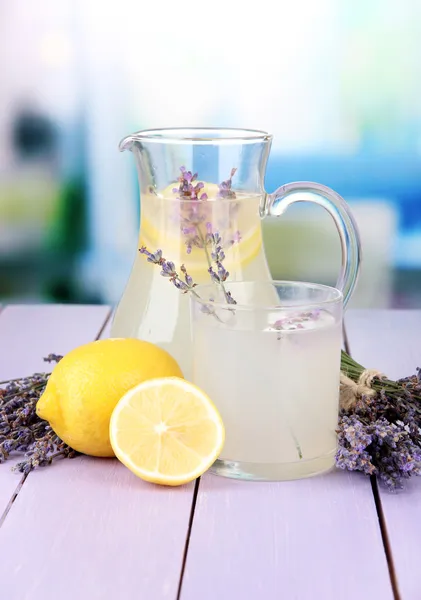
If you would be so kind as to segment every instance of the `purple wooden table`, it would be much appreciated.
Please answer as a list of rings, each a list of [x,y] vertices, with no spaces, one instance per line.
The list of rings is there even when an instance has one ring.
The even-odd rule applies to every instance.
[[[405,492],[391,495],[365,477],[337,471],[318,478],[276,484],[238,482],[206,475],[197,483],[170,490],[142,482],[115,460],[83,457],[63,461],[24,477],[10,472],[10,464],[0,465],[0,597],[9,600],[159,600],[352,600],[421,599],[421,480],[410,481]],[[21,376],[47,368],[41,358],[52,352],[62,354],[83,343],[107,335],[110,310],[102,306],[12,306],[0,308],[0,380]],[[346,318],[346,332],[351,352],[363,364],[381,369],[392,377],[410,375],[421,362],[421,312],[351,311]]]

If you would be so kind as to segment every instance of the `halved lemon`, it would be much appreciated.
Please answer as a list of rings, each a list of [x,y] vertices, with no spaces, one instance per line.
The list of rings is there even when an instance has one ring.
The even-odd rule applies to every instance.
[[[218,411],[208,396],[195,385],[177,377],[168,377],[149,380],[135,387],[125,394],[114,409],[110,423],[110,441],[117,458],[136,475],[144,480],[164,485],[176,486],[194,480],[206,471],[218,457],[223,447],[225,435],[223,423]]]

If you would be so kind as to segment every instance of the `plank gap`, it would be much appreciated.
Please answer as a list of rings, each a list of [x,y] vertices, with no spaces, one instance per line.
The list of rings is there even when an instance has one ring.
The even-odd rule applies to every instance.
[[[399,589],[396,574],[387,527],[378,487],[378,482],[376,476],[372,475],[370,478],[375,503],[379,522],[379,526],[381,531],[384,549],[388,565],[390,580],[395,600],[402,600]]]
[[[99,340],[101,337],[104,331],[108,325],[113,313],[113,309],[111,307],[96,337],[95,336],[95,340]]]
[[[3,512],[2,516],[0,518],[0,528],[2,527],[11,509],[13,504],[17,498],[18,495],[22,488],[24,483],[26,480],[28,476],[28,474],[24,474],[21,478],[8,504]]]
[[[180,575],[179,584],[177,593],[176,600],[180,600],[181,596],[183,580],[186,566],[191,535],[194,517],[200,483],[201,478],[199,477],[195,482],[190,514],[185,544]]]

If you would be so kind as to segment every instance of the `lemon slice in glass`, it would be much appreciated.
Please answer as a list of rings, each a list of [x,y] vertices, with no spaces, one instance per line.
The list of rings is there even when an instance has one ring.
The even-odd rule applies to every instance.
[[[147,481],[164,485],[176,486],[194,480],[206,471],[218,457],[223,447],[225,435],[222,419],[209,397],[197,387],[183,379],[175,377],[168,377],[149,380],[135,387],[125,394],[114,409],[110,423],[110,441],[117,458],[139,477]]]

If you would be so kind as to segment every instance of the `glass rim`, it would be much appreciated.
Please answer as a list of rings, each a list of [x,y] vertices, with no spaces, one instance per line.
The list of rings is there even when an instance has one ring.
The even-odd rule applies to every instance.
[[[256,286],[263,286],[272,285],[273,287],[280,286],[311,288],[333,292],[332,297],[319,301],[303,300],[293,304],[286,303],[274,305],[230,304],[221,301],[215,302],[200,297],[200,291],[205,289],[214,290],[218,284],[213,283],[199,284],[194,287],[195,294],[191,294],[191,301],[204,306],[211,306],[219,309],[226,310],[256,311],[277,312],[287,309],[295,309],[316,308],[322,306],[343,303],[343,293],[338,289],[332,286],[309,282],[281,280],[259,281],[246,280],[242,281],[236,281],[226,282],[230,288],[239,284],[246,284]],[[235,294],[233,291],[233,297],[235,300]]]
[[[119,147],[121,151],[132,146],[136,142],[143,142],[181,144],[213,145],[216,143],[220,144],[259,143],[271,141],[273,136],[266,131],[243,128],[203,127],[177,127],[173,128],[161,128],[141,130],[128,135],[120,142]]]

